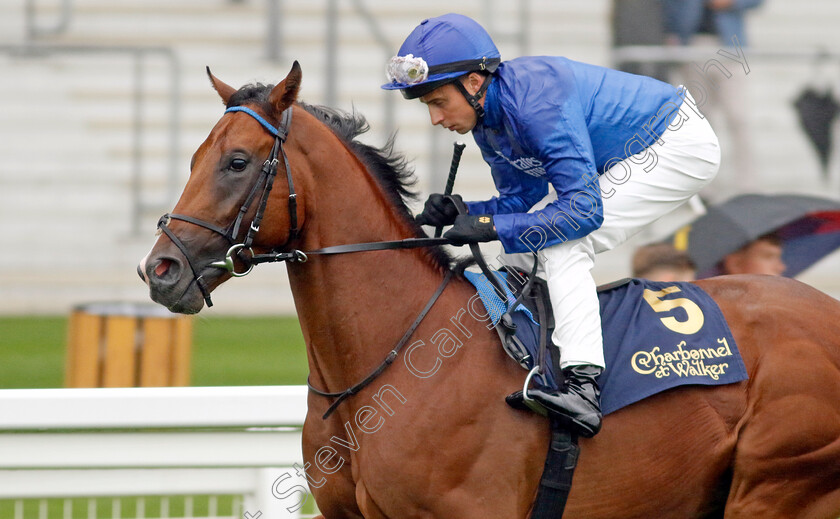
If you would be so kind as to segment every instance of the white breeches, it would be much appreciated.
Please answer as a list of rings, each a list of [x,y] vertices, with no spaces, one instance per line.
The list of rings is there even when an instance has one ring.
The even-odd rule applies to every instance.
[[[715,177],[720,163],[720,149],[714,131],[693,104],[688,94],[680,109],[680,114],[658,141],[642,152],[616,164],[599,178],[604,218],[601,227],[585,237],[546,248],[539,253],[547,281],[555,320],[553,342],[561,348],[561,368],[582,364],[591,364],[605,367],[599,306],[595,283],[590,271],[594,264],[594,255],[618,246],[650,223],[677,208],[695,194]],[[531,210],[539,209],[557,197],[553,191]]]

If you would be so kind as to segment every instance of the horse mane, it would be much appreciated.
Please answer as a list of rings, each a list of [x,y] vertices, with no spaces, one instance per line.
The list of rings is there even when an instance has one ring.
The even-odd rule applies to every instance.
[[[416,236],[427,236],[422,227],[416,223],[407,203],[418,199],[418,195],[412,188],[418,183],[414,172],[404,155],[394,150],[396,133],[390,137],[382,147],[376,147],[359,141],[357,137],[369,131],[370,127],[365,117],[354,110],[349,112],[320,105],[312,105],[298,101],[299,106],[330,128],[361,161],[384,190],[399,214],[412,228]],[[266,113],[272,113],[267,99],[273,86],[256,83],[244,86],[229,98],[227,107],[240,106],[247,103],[257,104],[263,108]],[[449,270],[453,259],[442,247],[436,246],[427,249],[430,256],[435,263],[445,270]]]

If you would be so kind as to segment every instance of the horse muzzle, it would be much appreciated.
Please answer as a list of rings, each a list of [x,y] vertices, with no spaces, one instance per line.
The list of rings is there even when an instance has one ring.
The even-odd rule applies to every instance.
[[[156,254],[145,257],[138,267],[138,275],[149,285],[150,299],[166,307],[172,312],[188,314],[198,313],[204,306],[205,297],[197,283],[205,283],[205,288],[208,281],[200,274],[195,277],[186,262],[175,255],[161,254]],[[214,275],[218,269],[211,269],[210,275]]]

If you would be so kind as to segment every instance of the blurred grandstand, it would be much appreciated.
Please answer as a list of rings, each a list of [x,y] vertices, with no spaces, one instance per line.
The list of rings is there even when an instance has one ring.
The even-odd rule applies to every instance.
[[[0,232],[4,243],[0,260],[0,313],[64,313],[72,304],[94,300],[146,301],[146,291],[134,272],[136,263],[152,244],[156,218],[172,208],[188,173],[190,156],[222,114],[221,105],[203,73],[205,64],[231,86],[253,81],[273,83],[283,78],[295,58],[303,68],[302,100],[361,111],[372,124],[367,141],[382,144],[392,128],[399,128],[397,147],[414,161],[422,194],[443,188],[454,136],[440,129],[430,130],[424,106],[382,90],[385,60],[396,52],[402,37],[421,19],[452,10],[452,2],[439,0],[411,3],[370,0],[340,1],[226,0],[8,0],[0,3]],[[769,1],[750,18],[751,48],[747,50],[750,72],[747,82],[752,102],[751,125],[761,181],[752,191],[840,195],[840,164],[833,160],[828,181],[821,178],[819,161],[800,129],[791,102],[813,79],[818,50],[840,50],[840,4],[833,0]],[[458,3],[458,11],[482,21],[497,41],[504,59],[523,54],[555,54],[607,66],[612,65],[611,1],[529,0],[518,2],[467,0]],[[224,285],[213,313],[294,312],[283,266],[262,266],[254,275]],[[666,235],[694,215],[687,209],[632,242],[600,258],[595,277],[602,283],[629,274],[632,246]],[[466,199],[490,197],[493,184],[470,136],[456,186]],[[801,278],[836,296],[840,295],[840,259],[833,255]],[[821,62],[820,81],[840,86],[840,61],[836,56]],[[798,51],[787,56],[759,53],[776,50]],[[721,175],[738,175],[724,166]]]

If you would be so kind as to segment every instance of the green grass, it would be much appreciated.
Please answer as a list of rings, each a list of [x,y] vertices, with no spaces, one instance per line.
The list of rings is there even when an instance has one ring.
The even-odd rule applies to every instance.
[[[304,340],[296,317],[263,317],[259,318],[218,318],[196,319],[194,326],[192,385],[201,386],[306,384],[308,370]]]
[[[213,317],[194,319],[192,359],[192,386],[269,385],[305,384],[308,371],[304,343],[296,317]],[[0,322],[0,388],[63,388],[67,317],[1,317]]]
[[[0,388],[39,388],[62,387],[65,357],[66,333],[67,318],[57,317],[15,317],[13,318],[0,318]]]
[[[113,497],[100,498],[73,498],[68,500],[55,498],[45,499],[26,499],[21,502],[23,519],[36,519],[40,517],[40,511],[43,505],[48,519],[64,519],[65,501],[68,501],[70,519],[89,519],[89,510],[95,510],[95,519],[110,519],[116,516]],[[145,512],[141,517],[154,518],[163,516],[161,511],[169,511],[165,516],[175,518],[185,516],[187,506],[184,497],[174,496],[164,499],[158,496],[142,497],[143,502],[141,510]],[[124,519],[134,519],[138,517],[137,513],[139,497],[119,497],[119,516]],[[234,496],[217,496],[216,514],[229,517],[240,515],[234,509]],[[208,516],[209,508],[209,496],[193,496],[192,514],[197,517]],[[0,518],[15,518],[15,499],[0,500]]]
[[[64,519],[65,502],[68,502],[70,519],[90,519],[89,511],[95,509],[94,519],[111,519],[116,516],[114,499],[110,497],[94,497],[92,498],[71,498],[66,500],[58,498],[38,499],[25,499],[21,501],[23,519],[36,519],[40,517],[41,508],[45,507],[46,519]],[[187,509],[185,498],[181,496],[171,496],[164,499],[159,496],[146,496],[141,498],[135,497],[119,497],[119,516],[123,519],[137,519],[138,501],[143,500],[141,518],[156,518],[164,516],[174,518],[185,517]],[[242,503],[236,504],[234,496],[220,494],[217,498],[216,512],[217,516],[234,517],[245,517],[240,515]],[[209,496],[193,496],[192,513],[191,517],[207,517],[210,511]],[[0,499],[0,519],[15,518],[15,499]],[[310,494],[300,513],[305,514],[317,513],[313,498]]]

